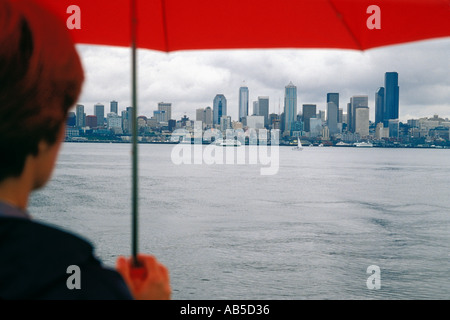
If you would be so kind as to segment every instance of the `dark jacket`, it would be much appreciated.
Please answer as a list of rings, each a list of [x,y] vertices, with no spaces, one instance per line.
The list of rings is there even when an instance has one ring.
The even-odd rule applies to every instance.
[[[123,279],[117,271],[102,266],[100,262],[93,254],[93,246],[87,241],[75,235],[46,224],[27,219],[12,217],[0,217],[0,299],[49,299],[54,300],[77,299],[111,300],[116,299],[133,299]],[[79,266],[80,289],[69,289],[66,282],[75,273],[67,268],[72,265]]]

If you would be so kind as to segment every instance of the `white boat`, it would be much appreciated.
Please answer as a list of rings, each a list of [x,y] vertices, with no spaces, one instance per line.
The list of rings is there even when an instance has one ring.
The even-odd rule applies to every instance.
[[[360,147],[373,147],[373,144],[369,142],[358,142],[353,144],[355,145],[353,146]]]
[[[219,140],[215,142],[215,145],[218,146],[222,146],[226,147],[230,146],[235,147],[241,146],[241,142],[237,140],[231,139],[222,139],[224,140]]]
[[[296,150],[300,151],[303,150],[303,146],[302,146],[300,138],[296,139],[298,140],[298,142],[297,146],[292,148],[292,150]]]

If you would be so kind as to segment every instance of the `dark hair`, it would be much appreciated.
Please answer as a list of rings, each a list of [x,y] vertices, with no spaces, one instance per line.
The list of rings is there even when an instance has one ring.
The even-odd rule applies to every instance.
[[[29,0],[14,1],[6,0],[0,0],[0,182],[8,177],[16,177],[22,173],[27,155],[37,155],[39,142],[44,140],[50,144],[55,143],[62,125],[64,125],[68,111],[77,101],[84,78],[84,74],[79,57],[64,23],[44,9]]]

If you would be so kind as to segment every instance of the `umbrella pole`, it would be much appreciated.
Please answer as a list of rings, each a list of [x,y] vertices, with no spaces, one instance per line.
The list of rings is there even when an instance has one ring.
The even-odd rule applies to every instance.
[[[136,0],[131,0],[131,15],[132,63],[132,254],[133,264],[136,268],[139,264],[137,259],[138,247],[138,147],[137,149],[138,141],[137,105],[137,75],[136,52],[137,15],[136,6]]]

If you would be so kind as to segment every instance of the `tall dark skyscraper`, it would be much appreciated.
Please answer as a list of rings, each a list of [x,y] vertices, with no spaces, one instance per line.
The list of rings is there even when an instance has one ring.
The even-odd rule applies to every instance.
[[[110,104],[110,112],[113,113],[118,114],[118,102],[116,101],[111,101]]]
[[[316,105],[312,104],[303,104],[302,109],[302,114],[304,126],[304,131],[309,132],[310,132],[310,119],[316,117]]]
[[[104,105],[99,103],[98,102],[95,106],[94,104],[94,114],[97,118],[97,127],[102,128],[104,124]]]
[[[260,97],[262,96],[258,97],[258,115],[263,116],[264,116],[264,125],[266,128],[269,124],[269,97]]]
[[[386,72],[385,75],[384,98],[384,102],[383,117],[384,127],[388,127],[390,119],[398,119],[399,115],[399,95],[398,76],[398,72]]]
[[[384,91],[385,93],[384,87],[379,87],[375,94],[375,125],[379,123],[384,121],[384,95],[385,97]]]

